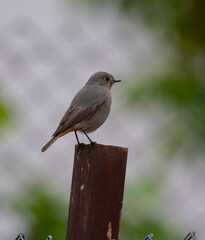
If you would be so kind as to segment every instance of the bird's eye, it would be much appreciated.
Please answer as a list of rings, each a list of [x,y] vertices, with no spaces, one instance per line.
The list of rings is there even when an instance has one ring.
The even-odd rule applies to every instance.
[[[104,77],[105,81],[109,82],[108,81],[110,80],[109,77],[105,77],[105,79]]]

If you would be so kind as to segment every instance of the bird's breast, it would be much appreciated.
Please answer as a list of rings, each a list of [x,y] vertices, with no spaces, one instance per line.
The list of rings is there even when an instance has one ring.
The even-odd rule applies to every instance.
[[[111,98],[109,97],[107,97],[104,103],[92,116],[88,118],[84,121],[82,121],[80,125],[82,130],[89,133],[94,131],[98,128],[104,123],[108,116],[111,108]]]

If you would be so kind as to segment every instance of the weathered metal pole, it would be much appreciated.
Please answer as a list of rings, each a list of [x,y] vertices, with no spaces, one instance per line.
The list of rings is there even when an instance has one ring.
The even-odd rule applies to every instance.
[[[92,145],[83,145],[80,151],[80,154],[77,154],[77,147],[76,145],[73,172],[68,220],[66,240],[118,240],[119,238],[120,221],[123,199],[124,184],[128,149],[114,146],[107,146],[96,144]]]

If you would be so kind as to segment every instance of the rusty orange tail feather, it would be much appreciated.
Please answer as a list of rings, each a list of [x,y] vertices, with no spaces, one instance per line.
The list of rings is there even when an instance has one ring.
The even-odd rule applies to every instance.
[[[41,152],[43,152],[47,150],[60,136],[55,136],[50,140],[49,140],[41,150]]]
[[[59,134],[60,135],[55,136],[49,140],[41,150],[41,152],[43,152],[47,150],[57,139],[72,131],[73,131],[77,130],[73,127],[72,127],[67,130]]]

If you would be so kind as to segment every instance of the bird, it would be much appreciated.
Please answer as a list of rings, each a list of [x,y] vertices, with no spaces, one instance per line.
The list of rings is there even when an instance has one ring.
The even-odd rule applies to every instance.
[[[41,150],[43,152],[47,150],[55,141],[66,134],[74,131],[77,141],[79,148],[81,144],[78,138],[77,132],[83,132],[93,146],[94,143],[87,134],[92,132],[99,128],[103,124],[107,118],[110,112],[112,100],[111,91],[112,85],[122,80],[117,80],[110,74],[106,72],[101,71],[93,74],[89,79],[81,90],[76,94],[71,103],[69,107],[63,116],[56,130],[53,134],[52,137],[45,145]]]

